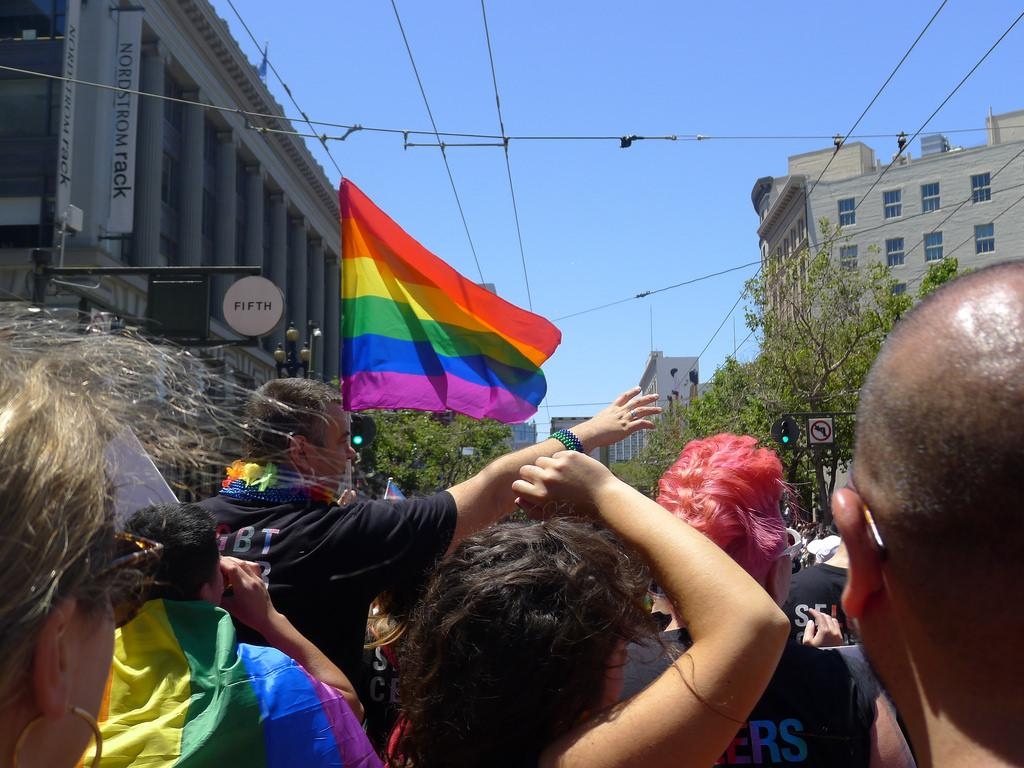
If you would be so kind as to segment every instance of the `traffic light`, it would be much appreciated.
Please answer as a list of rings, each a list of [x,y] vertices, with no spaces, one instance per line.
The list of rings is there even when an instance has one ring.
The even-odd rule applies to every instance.
[[[788,416],[784,416],[774,422],[771,431],[772,438],[784,448],[791,449],[796,447],[800,434],[800,429],[796,420]]]
[[[375,420],[370,416],[358,413],[352,413],[350,419],[350,425],[351,441],[352,447],[358,451],[367,448],[372,442],[376,433],[376,427]]]

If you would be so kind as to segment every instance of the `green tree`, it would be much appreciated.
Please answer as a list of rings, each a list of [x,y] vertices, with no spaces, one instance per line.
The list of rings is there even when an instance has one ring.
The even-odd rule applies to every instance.
[[[959,272],[958,260],[953,256],[930,264],[917,293],[917,298],[921,300],[942,285],[958,276]]]
[[[429,494],[450,487],[475,475],[488,463],[510,449],[511,429],[508,425],[488,419],[480,420],[457,414],[452,417],[416,411],[401,410],[397,411],[375,411],[371,413],[377,424],[377,435],[372,445],[363,451],[360,466],[367,492],[378,497],[383,493],[388,477],[392,477],[402,491],[408,496]]]
[[[760,273],[746,285],[751,304],[746,316],[747,327],[761,339],[760,355],[746,364],[729,357],[712,377],[708,390],[674,417],[662,419],[637,462],[643,467],[633,472],[650,484],[643,472],[660,474],[687,441],[723,432],[755,435],[764,444],[776,448],[769,433],[774,420],[784,413],[839,412],[835,426],[837,444],[833,449],[807,448],[805,436],[796,450],[780,450],[788,482],[800,492],[804,510],[818,508],[826,521],[829,517],[828,503],[821,503],[833,490],[839,467],[850,462],[852,444],[852,416],[864,378],[892,326],[911,304],[910,296],[894,293],[896,282],[887,266],[876,262],[854,269],[840,267],[832,252],[843,240],[842,234],[822,220],[823,246],[812,255],[806,249],[784,259],[767,259]]]
[[[896,293],[896,282],[888,267],[878,261],[853,269],[840,266],[832,251],[845,238],[824,219],[818,224],[823,235],[822,247],[813,255],[804,249],[788,259],[768,259],[759,275],[747,283],[753,304],[747,315],[747,325],[762,337],[758,366],[761,391],[769,394],[765,403],[772,412],[837,412],[851,415],[856,409],[860,387],[887,334],[912,301],[905,293]],[[811,461],[817,506],[826,522],[831,516],[827,499],[834,489],[838,467],[849,463],[852,449],[852,422],[846,415],[835,424],[836,445],[831,448],[803,448],[790,452],[787,473],[792,481],[798,481],[801,462]],[[825,482],[825,467],[829,470],[828,487]]]
[[[630,461],[614,463],[610,468],[617,477],[652,498],[656,497],[658,479],[675,458],[685,441],[683,433],[684,429],[683,409],[674,400],[659,418],[655,429],[647,433],[647,441],[645,447],[636,458]]]

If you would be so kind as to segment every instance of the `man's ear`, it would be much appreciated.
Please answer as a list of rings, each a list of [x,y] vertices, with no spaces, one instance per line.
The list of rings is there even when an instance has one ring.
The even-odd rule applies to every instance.
[[[36,706],[44,716],[59,717],[65,715],[70,706],[71,680],[71,655],[76,651],[71,647],[70,624],[76,609],[76,601],[72,598],[64,598],[57,603],[44,621],[37,636],[32,657],[32,668],[30,674],[30,683]]]
[[[291,435],[287,453],[290,463],[294,469],[300,472],[305,469],[307,465],[306,456],[306,450],[308,443],[307,438],[303,435]]]
[[[789,555],[784,553],[775,560],[767,573],[765,586],[766,590],[780,608],[788,599],[792,577],[792,559]]]
[[[860,496],[849,487],[835,492],[832,498],[833,517],[848,552],[849,564],[847,579],[842,598],[844,610],[849,617],[860,618],[863,614],[866,605],[873,595],[884,590],[880,554],[871,538],[864,512],[865,506]]]

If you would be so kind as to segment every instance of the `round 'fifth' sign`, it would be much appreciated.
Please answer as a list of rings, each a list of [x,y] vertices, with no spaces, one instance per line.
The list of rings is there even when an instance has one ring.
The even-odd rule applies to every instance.
[[[811,445],[832,445],[834,442],[834,434],[833,421],[832,417],[818,417],[808,419],[808,443]]]
[[[223,303],[223,310],[225,321],[237,333],[244,336],[262,336],[273,330],[280,322],[283,316],[284,300],[281,290],[270,280],[259,276],[248,276],[238,280],[226,291]]]

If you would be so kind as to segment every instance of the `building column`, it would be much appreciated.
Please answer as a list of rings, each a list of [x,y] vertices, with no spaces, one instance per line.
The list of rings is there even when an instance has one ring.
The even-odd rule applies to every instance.
[[[333,254],[327,254],[324,266],[324,273],[325,292],[327,296],[324,311],[324,380],[328,382],[339,376],[340,364],[340,310],[341,306],[340,299],[340,266],[338,257]]]
[[[216,181],[216,216],[214,232],[214,265],[219,266],[233,266],[236,262],[237,210],[237,170],[236,143],[233,131],[227,130],[217,132]],[[211,307],[215,316],[222,319],[223,313],[222,303],[225,293],[237,276],[222,275],[215,276],[212,282]]]
[[[291,321],[300,332],[302,340],[306,340],[307,300],[308,271],[309,267],[306,221],[303,216],[289,218],[288,269],[288,286],[286,308],[286,323]]]
[[[245,165],[246,181],[246,204],[248,209],[246,223],[244,254],[245,264],[252,266],[263,266],[265,275],[270,265],[263,265],[264,250],[263,245],[264,205],[264,194],[262,170],[259,164]]]
[[[264,274],[281,290],[283,298],[288,296],[287,266],[288,262],[287,245],[287,202],[282,191],[270,195],[271,230],[270,263]],[[278,343],[284,344],[284,332],[287,326],[288,317],[286,301],[286,311],[281,326],[266,338],[268,351],[273,351]]]
[[[325,288],[323,279],[325,272],[323,244],[322,239],[317,238],[310,241],[307,271],[308,279],[308,309],[307,314],[308,322],[314,324],[323,332],[324,328]],[[316,358],[312,362],[315,371],[318,375],[322,375],[324,371],[324,337],[321,336]]]
[[[181,265],[196,266],[202,263],[203,160],[204,124],[204,109],[198,106],[186,104],[183,108],[183,119],[181,165],[181,187],[179,249]],[[199,92],[196,90],[182,94],[185,99],[199,101]]]
[[[167,262],[160,256],[161,188],[163,164],[164,101],[153,98],[140,98],[138,102],[139,110],[137,148],[137,163],[135,185],[134,226],[132,246],[132,263],[137,266],[165,266]],[[163,94],[165,89],[165,76],[166,54],[159,42],[143,46],[139,88],[143,92]]]

